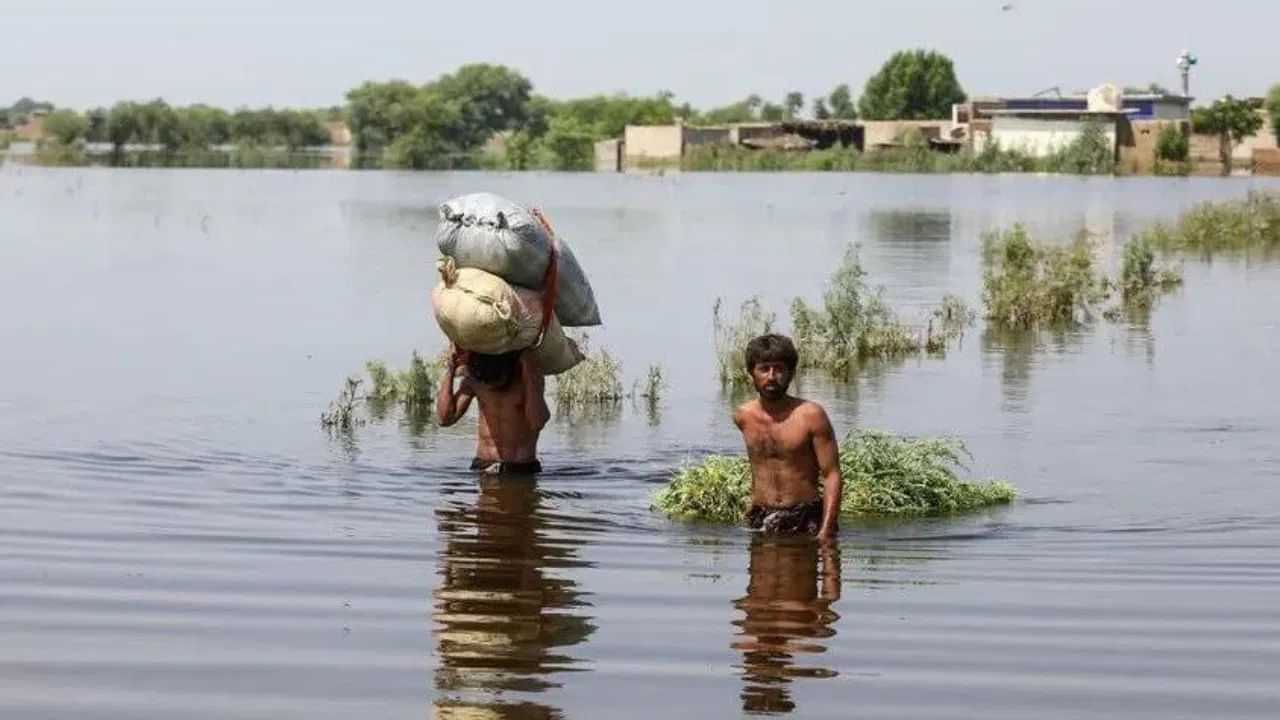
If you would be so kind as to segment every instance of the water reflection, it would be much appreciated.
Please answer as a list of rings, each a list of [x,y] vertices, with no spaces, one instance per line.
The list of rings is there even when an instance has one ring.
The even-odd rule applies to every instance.
[[[541,693],[559,686],[556,674],[587,669],[564,649],[583,642],[596,628],[582,612],[589,605],[572,580],[556,574],[554,570],[588,565],[577,557],[578,545],[553,536],[556,526],[543,507],[535,479],[505,478],[479,478],[479,495],[474,506],[443,507],[435,512],[442,541],[440,583],[435,595],[434,616],[439,663],[434,683],[440,697],[435,706],[437,717],[557,718],[560,712],[541,703],[508,701],[511,693]]]
[[[751,712],[784,713],[796,709],[788,687],[794,678],[829,678],[838,675],[834,670],[799,663],[797,656],[825,653],[825,642],[836,634],[833,624],[840,616],[831,609],[831,604],[839,599],[841,584],[839,551],[835,548],[822,548],[810,539],[779,539],[756,536],[751,542],[747,594],[733,603],[745,615],[732,623],[739,629],[732,647],[743,655],[741,668],[744,684],[741,696],[744,711]]]

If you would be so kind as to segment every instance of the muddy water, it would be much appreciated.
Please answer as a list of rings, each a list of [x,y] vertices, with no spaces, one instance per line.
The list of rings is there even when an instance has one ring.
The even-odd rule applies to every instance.
[[[901,718],[1275,717],[1280,659],[1280,319],[1280,266],[1260,257],[1186,260],[1185,285],[1144,323],[1101,324],[1071,333],[1009,336],[976,327],[948,357],[878,366],[847,385],[808,379],[800,389],[827,404],[840,433],[856,426],[963,437],[974,454],[973,474],[1013,479],[1024,494],[1015,506],[962,519],[847,525],[836,553],[805,544],[754,542],[740,530],[670,523],[647,511],[647,497],[680,462],[739,446],[713,378],[709,309],[717,295],[733,303],[755,293],[781,314],[793,295],[814,299],[847,242],[860,242],[865,266],[910,318],[949,291],[978,302],[981,232],[1022,221],[1045,240],[1092,232],[1109,259],[1132,231],[1200,200],[1239,196],[1263,183],[999,177],[696,175],[657,177],[290,172],[46,170],[0,168],[0,675],[0,715],[7,718],[722,717],[750,713]],[[340,439],[321,433],[316,418],[344,378],[373,356],[403,366],[411,350],[440,349],[425,299],[431,282],[433,202],[481,187],[543,204],[595,280],[607,325],[591,336],[622,359],[628,383],[659,362],[671,383],[657,414],[625,403],[616,413],[554,420],[543,443],[547,473],[536,482],[481,483],[464,471],[475,426],[440,431],[387,418]]]

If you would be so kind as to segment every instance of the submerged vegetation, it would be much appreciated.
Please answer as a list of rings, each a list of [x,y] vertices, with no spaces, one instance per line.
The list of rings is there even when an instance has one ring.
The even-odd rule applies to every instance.
[[[651,414],[656,413],[666,386],[661,365],[650,365],[643,381],[636,379],[632,384],[630,392],[624,392],[622,381],[623,373],[621,364],[606,348],[591,351],[589,337],[584,333],[573,338],[586,358],[573,369],[554,377],[552,395],[558,410],[571,413],[584,410],[616,408],[624,399],[644,402]]]
[[[793,299],[790,309],[792,339],[799,355],[801,369],[822,369],[842,378],[866,360],[899,358],[923,352],[940,354],[974,322],[975,315],[960,298],[948,295],[921,328],[904,323],[883,298],[883,288],[873,289],[868,283],[854,246],[847,249],[840,265],[833,274],[824,293],[821,307],[812,307],[801,298]],[[751,383],[744,367],[744,348],[753,337],[773,331],[775,316],[764,310],[757,297],[743,303],[735,320],[725,317],[722,301],[717,300],[713,308],[713,326],[719,377],[722,385],[736,390],[748,388]]]
[[[443,362],[438,359],[427,363],[415,350],[412,354],[409,367],[401,371],[390,370],[380,359],[366,362],[366,370],[369,379],[368,392],[360,394],[364,379],[357,377],[348,377],[338,397],[321,416],[321,425],[327,429],[348,432],[366,422],[360,411],[362,404],[374,417],[381,418],[391,406],[398,405],[408,420],[417,426],[431,421],[435,391],[443,369]]]
[[[747,343],[755,337],[772,332],[776,316],[771,312],[765,311],[758,297],[752,297],[741,304],[737,318],[731,321],[724,313],[722,302],[718,297],[713,307],[713,339],[721,385],[732,390],[743,390],[750,387],[750,380],[744,369],[744,353]]]
[[[938,438],[905,438],[878,431],[853,431],[841,445],[839,457],[844,484],[841,506],[842,517],[926,516],[960,513],[1011,502],[1017,496],[1014,486],[1002,481],[969,482],[959,478],[967,452],[960,441]],[[680,470],[653,498],[654,508],[673,518],[725,523],[741,522],[751,496],[751,471],[747,459],[739,457],[714,456]]]
[[[1181,284],[1180,273],[1157,265],[1152,242],[1145,234],[1134,237],[1124,246],[1119,278],[1110,280],[1096,262],[1089,237],[1082,235],[1066,246],[1047,246],[1034,243],[1024,226],[1018,225],[1009,230],[984,237],[984,302],[987,320],[998,328],[1015,330],[1078,324],[1092,319],[1099,314],[1110,319],[1119,318],[1121,310],[1148,310],[1158,297]],[[1103,308],[1103,304],[1113,297],[1113,291],[1118,291],[1121,306]]]
[[[584,334],[574,339],[586,358],[574,368],[553,378],[553,396],[559,410],[566,411],[580,410],[595,407],[607,407],[619,403],[624,397],[621,379],[621,364],[604,347],[592,352],[589,345],[589,338]]]
[[[365,420],[359,416],[356,405],[359,398],[358,389],[362,382],[358,377],[348,377],[338,396],[321,415],[321,426],[333,432],[350,433],[356,426],[364,424]]]
[[[983,299],[987,318],[994,325],[1015,329],[1074,322],[1079,314],[1092,316],[1092,308],[1106,299],[1109,293],[1106,279],[1097,270],[1087,237],[1080,237],[1066,247],[1048,247],[1033,243],[1025,227],[1018,225],[1007,231],[990,234],[984,238],[983,254],[985,263]]]
[[[1259,250],[1265,253],[1280,250],[1280,193],[1251,192],[1245,199],[1203,203],[1186,212],[1174,224],[1160,224],[1142,234],[1142,238],[1157,250],[1193,252],[1209,255],[1219,252],[1238,252]]]

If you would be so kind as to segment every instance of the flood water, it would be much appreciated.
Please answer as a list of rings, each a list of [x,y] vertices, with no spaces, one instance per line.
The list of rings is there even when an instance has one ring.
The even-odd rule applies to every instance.
[[[741,448],[716,381],[709,326],[716,296],[735,304],[755,293],[783,316],[791,296],[817,300],[846,243],[857,242],[872,280],[911,318],[949,291],[980,304],[980,234],[1018,221],[1055,242],[1089,230],[1109,261],[1132,232],[1201,200],[1239,197],[1265,181],[843,175],[540,175],[59,169],[5,166],[0,173],[0,718],[122,718],[723,717],[760,713],[875,718],[1275,718],[1280,698],[1280,264],[1263,257],[1186,258],[1183,289],[1161,301],[1148,323],[1098,323],[1075,332],[1007,336],[976,326],[948,356],[876,366],[846,385],[807,377],[798,390],[826,404],[840,435],[856,426],[963,438],[973,454],[972,474],[1014,481],[1022,497],[1009,507],[959,519],[845,525],[837,553],[819,554],[810,544],[755,542],[743,530],[668,522],[648,509],[648,496],[684,461]],[[670,383],[657,414],[626,403],[615,413],[555,418],[543,438],[545,473],[535,482],[481,482],[465,471],[475,438],[473,419],[445,431],[388,418],[334,438],[317,421],[346,376],[374,357],[402,367],[413,349],[435,354],[442,342],[429,312],[435,203],[480,188],[542,205],[593,278],[606,324],[590,337],[622,359],[627,384],[660,362]]]

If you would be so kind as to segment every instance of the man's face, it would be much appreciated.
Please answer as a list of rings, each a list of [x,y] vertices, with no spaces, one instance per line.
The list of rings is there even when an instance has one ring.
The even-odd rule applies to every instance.
[[[767,400],[779,400],[785,397],[791,381],[791,374],[786,364],[780,361],[766,361],[755,364],[751,371],[751,377],[755,388],[760,396]]]

